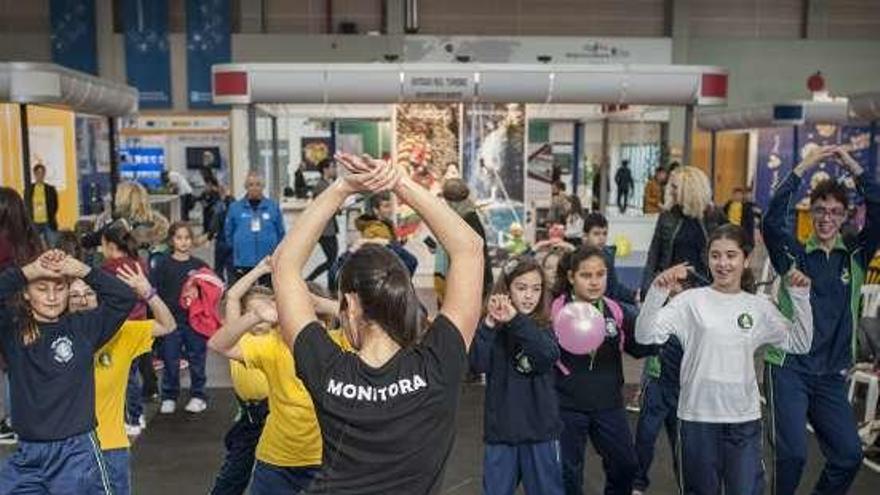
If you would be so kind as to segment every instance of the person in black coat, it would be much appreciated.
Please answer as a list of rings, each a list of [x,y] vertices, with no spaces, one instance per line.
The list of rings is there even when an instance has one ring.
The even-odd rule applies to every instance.
[[[617,204],[620,212],[624,214],[627,208],[630,195],[634,189],[634,182],[631,171],[629,168],[629,160],[623,160],[615,175],[615,181],[617,188]]]
[[[697,279],[707,281],[709,277],[706,255],[706,242],[711,232],[718,226],[726,222],[722,212],[712,204],[709,180],[703,171],[693,166],[683,166],[678,168],[671,174],[666,190],[666,199],[663,212],[659,216],[650,246],[642,278],[641,293],[645,294],[656,275],[674,265],[685,262],[690,264]]]
[[[52,245],[54,241],[54,235],[57,230],[58,194],[55,187],[45,182],[46,168],[43,164],[39,163],[33,167],[33,184],[29,185],[25,192],[25,203],[32,221],[38,232],[47,244]]]

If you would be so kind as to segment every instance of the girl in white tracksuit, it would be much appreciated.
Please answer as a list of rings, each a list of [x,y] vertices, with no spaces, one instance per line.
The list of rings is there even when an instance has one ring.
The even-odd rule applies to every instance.
[[[636,324],[636,339],[643,344],[662,344],[671,336],[676,336],[684,349],[680,375],[681,393],[678,408],[682,481],[685,494],[715,495],[724,487],[725,494],[756,495],[763,493],[764,482],[762,456],[761,406],[753,359],[756,348],[772,344],[790,353],[804,353],[809,351],[812,338],[812,314],[809,299],[809,279],[796,270],[788,275],[793,316],[791,321],[767,299],[742,290],[749,250],[744,231],[736,225],[725,225],[713,231],[708,242],[708,263],[713,280],[710,286],[688,290],[666,304],[670,290],[688,277],[688,267],[684,264],[673,267],[657,276],[649,291]]]

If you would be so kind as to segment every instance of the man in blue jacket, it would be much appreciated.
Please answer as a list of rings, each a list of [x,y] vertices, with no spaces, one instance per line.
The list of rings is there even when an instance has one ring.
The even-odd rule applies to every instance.
[[[278,204],[272,200],[263,196],[264,184],[262,177],[257,172],[249,172],[246,181],[246,193],[245,197],[232,203],[226,215],[224,234],[227,245],[232,247],[233,264],[235,268],[234,279],[236,280],[252,269],[265,257],[271,255],[285,235],[284,221]]]
[[[852,409],[847,399],[846,376],[852,364],[856,339],[855,326],[859,316],[860,291],[866,268],[880,242],[880,189],[874,179],[855,160],[839,147],[826,145],[811,152],[776,189],[764,220],[763,235],[776,273],[785,274],[795,267],[811,277],[811,304],[813,309],[814,335],[809,354],[787,356],[777,348],[768,351],[765,383],[770,412],[770,439],[774,454],[773,494],[793,495],[797,490],[806,460],[807,444],[806,422],[812,425],[827,462],[812,493],[816,495],[845,494],[860,469],[862,452]],[[803,246],[796,240],[789,220],[803,176],[820,163],[831,159],[838,161],[854,178],[858,189],[865,199],[867,210],[866,224],[856,237],[845,242],[839,231],[847,216],[847,188],[831,180],[816,184],[809,196],[813,233]],[[785,311],[787,291],[782,286],[780,300]]]

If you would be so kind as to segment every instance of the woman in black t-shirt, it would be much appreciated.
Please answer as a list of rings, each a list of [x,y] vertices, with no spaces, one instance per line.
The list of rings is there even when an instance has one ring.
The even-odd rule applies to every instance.
[[[383,161],[342,154],[336,158],[350,173],[332,184],[300,217],[296,230],[288,234],[273,257],[273,278],[282,333],[292,347],[297,373],[312,396],[323,435],[323,467],[307,494],[399,494],[414,495],[439,493],[444,468],[452,448],[460,382],[467,367],[467,352],[480,316],[483,266],[482,241],[455,212],[402,173],[397,166]],[[447,294],[439,314],[429,326],[406,268],[394,253],[382,246],[366,245],[351,255],[339,274],[340,312],[344,331],[357,353],[345,353],[331,340],[317,318],[301,272],[326,224],[350,194],[365,191],[376,192],[390,190],[415,209],[443,245],[451,260],[447,281]]]

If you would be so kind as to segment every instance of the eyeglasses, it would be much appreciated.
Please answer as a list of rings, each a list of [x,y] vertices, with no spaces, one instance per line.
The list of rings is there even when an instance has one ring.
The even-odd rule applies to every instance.
[[[96,293],[92,292],[82,293],[78,293],[70,292],[68,297],[72,299],[83,299],[96,298]]]
[[[839,208],[832,208],[830,209],[822,207],[811,207],[811,213],[814,217],[821,218],[828,217],[834,219],[840,219],[844,218],[846,214],[846,210]]]

